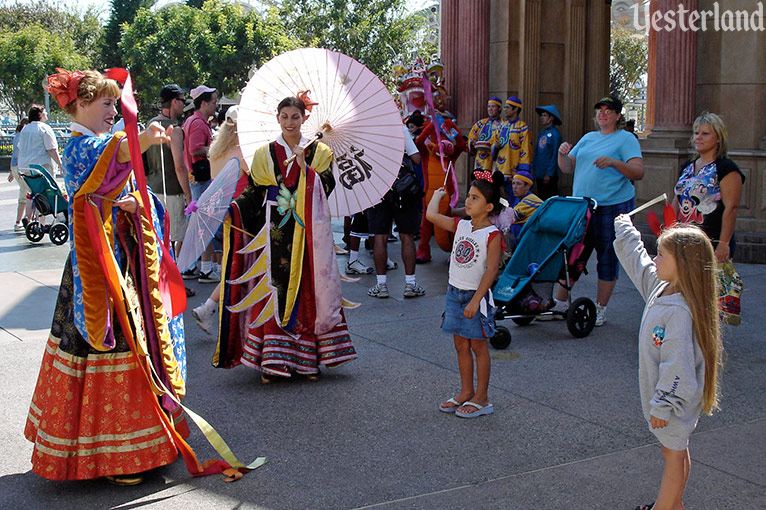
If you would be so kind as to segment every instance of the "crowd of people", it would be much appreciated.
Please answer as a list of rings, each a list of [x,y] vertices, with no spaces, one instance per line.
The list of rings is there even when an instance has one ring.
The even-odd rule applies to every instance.
[[[183,277],[218,285],[192,314],[203,331],[219,334],[212,365],[228,369],[243,364],[259,371],[263,384],[296,377],[319,381],[322,367],[334,368],[357,358],[345,318],[336,253],[348,253],[347,275],[377,275],[369,297],[389,298],[387,273],[399,267],[388,256],[388,243],[397,231],[405,276],[404,298],[417,298],[427,292],[415,279],[416,263],[430,260],[430,236],[451,253],[442,331],[453,336],[460,376],[460,392],[437,405],[440,411],[471,419],[495,412],[489,397],[490,360],[487,340],[495,334],[493,287],[505,251],[519,241],[525,223],[545,200],[559,194],[559,173],[574,173],[572,195],[593,198],[598,205],[588,224],[581,261],[597,253],[596,327],[606,323],[606,309],[622,266],[647,302],[639,334],[640,391],[647,423],[662,444],[666,466],[656,508],[672,508],[680,503],[689,469],[688,439],[701,413],[715,410],[721,353],[713,266],[731,258],[735,249],[734,226],[744,175],[727,156],[727,133],[721,117],[707,112],[695,120],[693,142],[696,156],[683,164],[673,203],[680,222],[701,225],[670,228],[659,237],[657,258],[650,259],[628,214],[636,206],[633,182],[645,177],[638,139],[626,129],[621,100],[605,95],[594,105],[596,128],[573,145],[557,129],[563,122],[556,105],[537,106],[541,129],[535,140],[522,116],[521,98],[489,98],[486,117],[476,122],[465,139],[454,121],[415,112],[404,120],[405,143],[401,168],[393,185],[377,205],[346,220],[345,250],[334,244],[327,199],[334,190],[333,153],[324,143],[307,140],[300,132],[313,104],[295,96],[282,99],[274,115],[281,135],[258,149],[252,162],[244,162],[237,138],[238,106],[218,109],[218,90],[202,84],[188,91],[173,83],[159,90],[160,111],[138,136],[152,199],[146,203],[137,187],[125,132],[114,130],[119,84],[95,71],[60,72],[49,79],[51,93],[72,119],[71,134],[61,158],[44,108],[34,104],[15,135],[12,178],[20,184],[16,231],[30,215],[22,174],[31,163],[62,172],[69,199],[70,253],[65,265],[50,334],[25,430],[26,437],[35,444],[33,471],[53,480],[105,477],[116,485],[140,483],[142,472],[174,461],[188,432],[179,403],[185,392],[186,362],[183,317],[172,314],[161,285],[161,245],[180,251],[186,234],[187,206],[198,200],[231,157],[240,159],[239,176],[234,198],[215,238]],[[465,150],[475,161],[464,207],[448,206],[443,162],[455,160]],[[577,273],[560,282],[545,309],[565,311]],[[359,255],[362,239],[372,248],[374,268],[363,263]]]

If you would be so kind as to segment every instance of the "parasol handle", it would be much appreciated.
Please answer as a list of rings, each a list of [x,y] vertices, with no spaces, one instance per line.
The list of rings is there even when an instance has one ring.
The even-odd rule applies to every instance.
[[[653,205],[662,201],[667,201],[667,196],[665,192],[663,194],[653,199],[639,207],[629,212],[627,216],[631,216]]]
[[[320,139],[324,137],[324,132],[320,131],[321,132],[317,132],[315,136],[310,140],[309,141],[304,148],[304,149],[308,147],[315,142]],[[297,156],[294,154],[284,161],[284,165],[287,166],[295,160]]]

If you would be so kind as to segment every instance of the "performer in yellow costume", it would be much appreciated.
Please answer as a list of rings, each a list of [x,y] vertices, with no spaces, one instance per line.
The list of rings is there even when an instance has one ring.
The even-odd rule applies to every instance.
[[[516,172],[520,170],[531,172],[532,151],[531,146],[531,136],[527,123],[519,118],[522,107],[522,102],[517,96],[511,96],[506,101],[503,111],[507,121],[496,133],[495,137],[491,140],[492,144],[492,158],[495,163],[495,170],[503,171],[506,181],[506,196],[512,196],[511,180]]]
[[[468,136],[469,152],[470,156],[475,156],[475,166],[474,170],[484,170],[491,171],[494,163],[491,157],[491,142],[496,133],[503,124],[500,114],[502,106],[502,102],[498,97],[493,97],[488,100],[487,109],[489,117],[480,120],[476,122],[470,131]]]

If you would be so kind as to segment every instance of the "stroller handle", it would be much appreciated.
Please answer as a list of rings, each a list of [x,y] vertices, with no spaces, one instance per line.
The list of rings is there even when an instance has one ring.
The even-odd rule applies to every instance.
[[[586,197],[572,196],[569,198],[576,198],[590,201],[593,205],[593,209],[594,211],[598,208],[598,204],[597,200],[591,197]]]

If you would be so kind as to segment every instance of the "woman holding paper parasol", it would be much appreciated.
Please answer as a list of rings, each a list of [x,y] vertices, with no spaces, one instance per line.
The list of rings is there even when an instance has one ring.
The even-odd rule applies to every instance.
[[[322,365],[335,367],[356,358],[341,306],[340,278],[333,251],[333,242],[327,198],[336,186],[332,171],[333,152],[320,141],[309,142],[300,132],[309,109],[304,98],[286,97],[277,106],[276,120],[281,132],[275,140],[258,148],[250,166],[250,184],[232,204],[229,217],[224,224],[224,252],[223,271],[227,284],[222,286],[219,337],[213,365],[227,369],[243,363],[261,371],[263,383],[298,373],[317,380]]]

